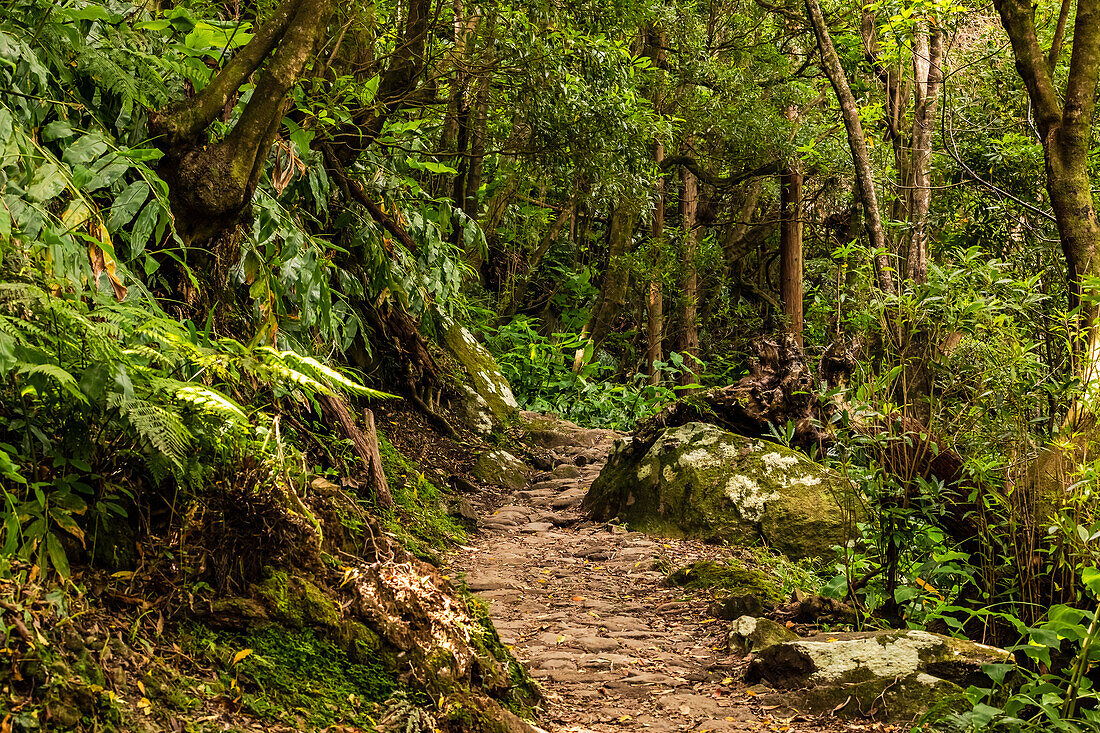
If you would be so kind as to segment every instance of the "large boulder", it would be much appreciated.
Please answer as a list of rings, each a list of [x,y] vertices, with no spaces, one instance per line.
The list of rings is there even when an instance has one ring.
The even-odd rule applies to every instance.
[[[769,546],[793,559],[833,556],[833,546],[845,543],[852,535],[854,520],[863,517],[863,507],[851,482],[790,449],[766,441],[739,436],[709,424],[694,422],[663,430],[648,446],[626,438],[618,443],[584,501],[593,518],[604,520],[617,516],[633,528],[661,535],[750,544],[763,539]]]
[[[446,315],[440,314],[440,344],[457,363],[460,373],[456,375],[458,379],[459,403],[456,409],[467,425],[479,435],[486,436],[512,422],[518,406],[508,383],[491,353],[464,327]]]
[[[746,681],[763,681],[781,691],[761,696],[761,702],[804,713],[818,714],[834,712],[845,717],[868,716],[899,722],[912,720],[935,707],[964,705],[963,689],[972,684],[988,685],[990,680],[983,671],[983,664],[1012,664],[1012,655],[1005,650],[918,630],[825,634],[772,645],[757,652],[746,673]]]

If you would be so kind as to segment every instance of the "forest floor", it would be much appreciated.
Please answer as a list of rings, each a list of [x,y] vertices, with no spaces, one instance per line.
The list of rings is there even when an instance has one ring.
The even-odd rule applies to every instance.
[[[740,681],[747,659],[727,651],[727,623],[707,617],[708,596],[665,585],[668,570],[730,552],[711,545],[653,537],[612,524],[597,524],[585,518],[579,506],[591,483],[599,473],[617,435],[602,429],[563,434],[552,452],[559,465],[551,472],[536,473],[525,489],[485,499],[478,533],[449,562],[449,571],[489,604],[491,616],[502,638],[544,688],[543,723],[554,733],[606,733],[626,731],[772,731],[796,733],[903,729],[893,726],[802,716],[778,718],[756,700],[758,690]]]

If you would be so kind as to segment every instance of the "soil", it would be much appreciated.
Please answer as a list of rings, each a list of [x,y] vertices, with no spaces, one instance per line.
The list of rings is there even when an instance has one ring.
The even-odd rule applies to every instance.
[[[755,698],[766,690],[745,685],[741,678],[748,660],[727,650],[728,623],[707,617],[708,597],[664,584],[668,569],[729,554],[728,550],[696,542],[656,538],[613,524],[597,524],[584,517],[579,504],[600,470],[616,436],[605,431],[570,432],[573,442],[555,447],[550,456],[557,465],[553,472],[533,472],[528,487],[510,494],[490,495],[482,513],[477,534],[448,561],[450,574],[486,601],[502,639],[544,687],[543,724],[554,733],[609,733],[621,731],[777,731],[795,733],[902,729],[870,722],[855,723],[828,718],[777,718]]]

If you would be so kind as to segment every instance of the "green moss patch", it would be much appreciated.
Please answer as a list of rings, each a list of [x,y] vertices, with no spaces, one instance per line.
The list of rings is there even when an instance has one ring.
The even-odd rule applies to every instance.
[[[386,530],[394,534],[407,549],[421,559],[432,560],[437,552],[465,540],[466,532],[455,520],[446,514],[442,500],[444,492],[429,480],[379,432],[379,451],[385,473],[389,481],[395,507],[384,512],[382,518]]]
[[[720,590],[732,595],[752,595],[771,602],[779,602],[782,598],[782,590],[778,581],[760,570],[748,568],[738,560],[731,559],[724,562],[710,561],[698,561],[675,571],[668,578],[669,584],[692,590]]]
[[[463,589],[462,597],[471,616],[476,620],[478,627],[471,635],[472,644],[477,648],[480,654],[496,660],[507,675],[507,679],[489,681],[483,680],[484,686],[507,687],[507,694],[501,703],[512,712],[522,717],[532,719],[537,717],[532,707],[542,698],[538,685],[530,676],[525,667],[516,660],[507,646],[503,644],[492,621],[485,603]]]
[[[273,624],[242,633],[213,631],[205,627],[195,627],[190,637],[203,656],[216,658],[225,670],[220,674],[228,692],[239,690],[239,703],[253,715],[294,723],[299,717],[317,728],[340,723],[366,727],[372,726],[378,704],[388,698],[397,687],[397,683],[384,658],[365,643],[354,656],[324,638],[312,629],[294,630]],[[246,649],[253,650],[234,666],[231,660]]]

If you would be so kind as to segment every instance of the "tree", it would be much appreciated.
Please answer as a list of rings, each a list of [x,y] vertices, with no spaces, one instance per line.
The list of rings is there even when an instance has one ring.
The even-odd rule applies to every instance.
[[[822,66],[836,94],[839,103],[856,172],[857,185],[865,216],[866,226],[871,248],[875,255],[876,274],[879,287],[883,292],[891,294],[896,292],[874,181],[872,165],[859,116],[859,109],[838,56],[818,0],[806,0],[807,13],[815,34],[822,60]]]
[[[332,0],[283,0],[260,27],[251,41],[226,64],[196,96],[182,100],[152,116],[150,127],[166,154],[161,170],[170,187],[177,228],[186,243],[200,247],[221,238],[233,229],[250,203],[271,148],[288,107],[287,94],[298,81],[325,34],[334,6]],[[223,139],[207,145],[207,131],[256,71],[260,70],[252,94],[231,131]],[[221,276],[236,263],[239,251],[230,238],[227,246],[214,246]]]
[[[1036,31],[1033,5],[1026,0],[995,0],[995,5],[1010,40],[1017,70],[1025,85],[1044,153],[1047,192],[1054,212],[1067,271],[1071,308],[1079,308],[1079,326],[1086,348],[1076,367],[1086,389],[1094,384],[1100,359],[1100,341],[1097,337],[1097,303],[1083,300],[1084,286],[1089,279],[1100,277],[1100,227],[1091,190],[1089,159],[1100,59],[1100,1],[1080,0],[1077,4],[1069,69],[1064,89],[1056,87],[1052,61],[1057,60],[1060,38],[1046,54],[1040,46]]]

